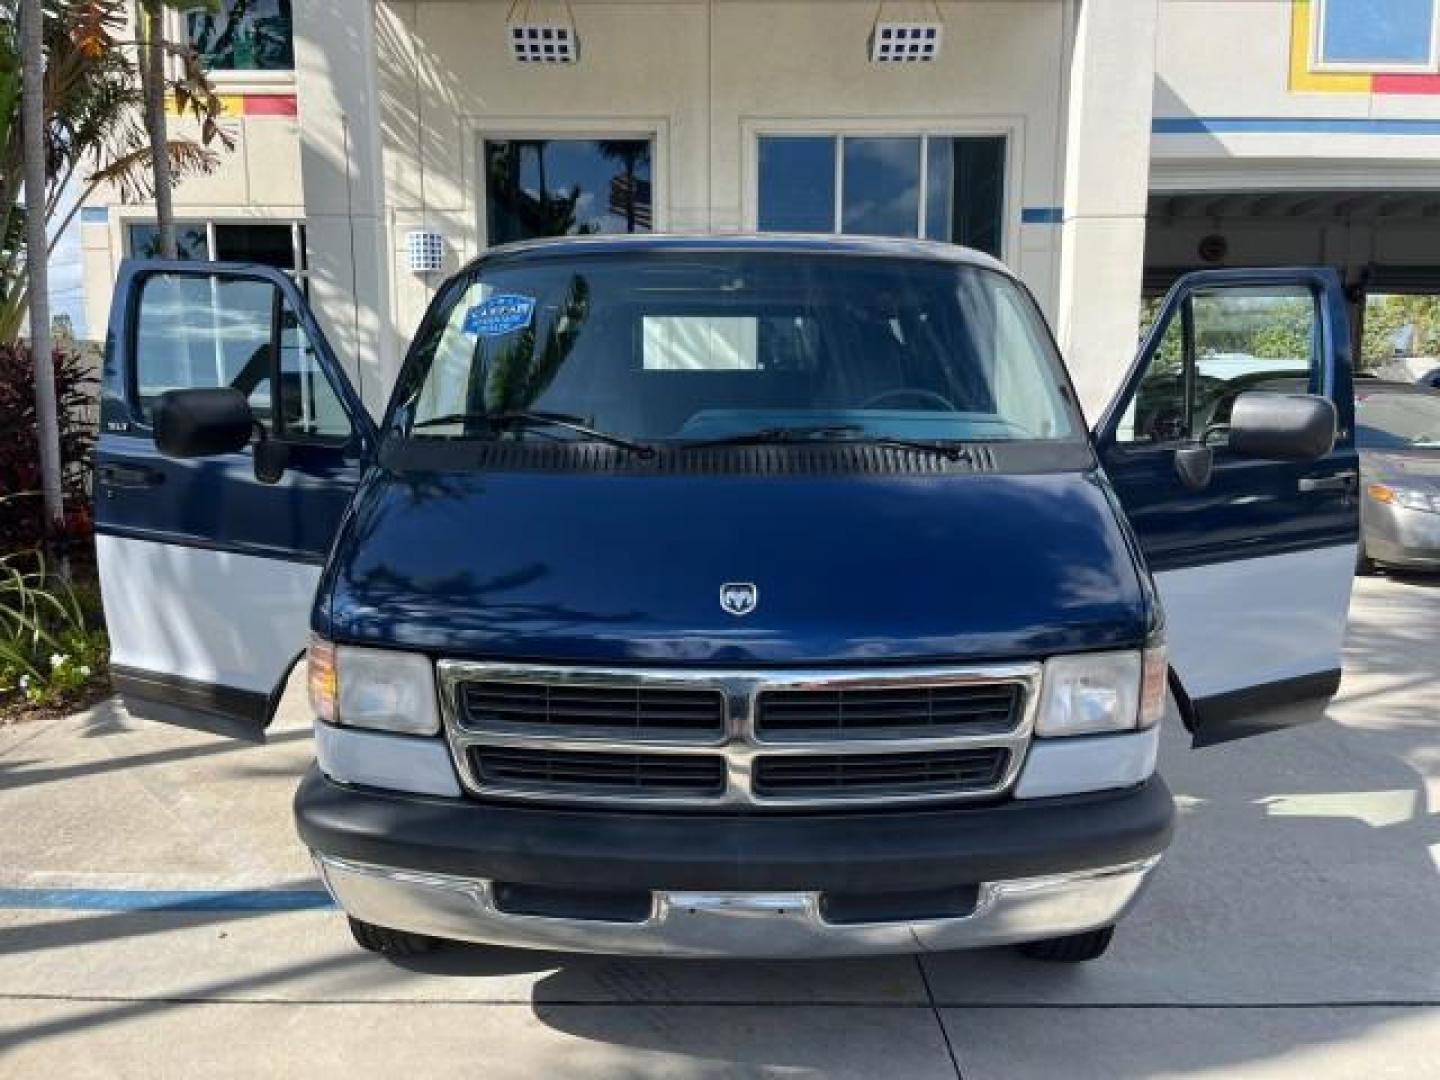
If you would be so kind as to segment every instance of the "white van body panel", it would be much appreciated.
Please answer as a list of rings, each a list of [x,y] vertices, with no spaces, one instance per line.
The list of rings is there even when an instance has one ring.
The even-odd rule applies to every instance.
[[[1293,553],[1216,563],[1154,574],[1165,614],[1169,659],[1192,700],[1340,668],[1342,647],[1357,550],[1353,543]]]
[[[217,684],[269,695],[274,688],[274,672],[284,672],[307,642],[310,613],[321,569],[317,564],[101,534],[96,535],[98,561],[106,568],[100,579],[114,666],[152,672],[163,672],[198,683]]]

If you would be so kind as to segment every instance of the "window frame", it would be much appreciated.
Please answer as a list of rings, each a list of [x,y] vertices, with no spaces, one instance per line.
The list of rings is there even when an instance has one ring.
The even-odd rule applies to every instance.
[[[271,414],[267,421],[257,420],[270,439],[294,446],[344,447],[352,444],[360,434],[360,428],[350,411],[344,392],[336,386],[320,362],[313,332],[300,311],[294,311],[297,328],[304,333],[316,355],[316,368],[347,415],[349,431],[345,436],[294,434],[287,430],[283,408],[279,407],[283,392],[281,344],[283,333],[283,315],[287,300],[285,293],[272,282],[266,281],[273,292],[270,311],[270,353],[267,376],[271,387]],[[253,282],[263,280],[240,273],[192,270],[196,262],[181,270],[170,266],[142,270],[136,277],[131,294],[131,309],[126,314],[127,353],[134,359],[124,373],[126,404],[133,433],[153,438],[153,417],[143,409],[140,387],[140,353],[139,344],[145,292],[153,278],[171,276]]]
[[[1021,117],[980,118],[957,117],[946,120],[928,119],[920,123],[898,119],[880,118],[868,121],[796,120],[760,120],[743,123],[746,184],[741,203],[745,230],[759,232],[760,191],[759,160],[761,139],[771,137],[828,137],[835,140],[835,202],[830,235],[842,235],[844,196],[844,138],[919,138],[921,143],[917,222],[916,239],[949,243],[948,238],[933,238],[926,236],[930,145],[931,139],[1000,138],[1004,141],[1000,210],[1000,249],[994,256],[1003,262],[1019,251],[1019,232],[1022,191],[1024,127]]]
[[[295,85],[298,69],[293,66],[287,69],[259,69],[205,68],[207,74],[217,89],[229,93],[245,93],[248,89],[263,93]],[[186,16],[189,12],[167,7],[163,15],[168,40],[188,46],[189,40]],[[166,60],[167,70],[172,79],[183,78],[183,62],[179,57],[171,56]],[[292,32],[291,51],[294,56],[296,37],[292,20]],[[305,0],[292,0],[293,6]]]
[[[1209,292],[1253,287],[1244,285],[1200,285],[1189,291],[1163,324],[1157,323],[1146,329],[1141,340],[1142,351],[1153,336],[1157,346],[1178,322],[1181,334],[1181,393],[1183,409],[1183,431],[1177,437],[1161,440],[1120,438],[1119,427],[1129,412],[1137,406],[1141,390],[1155,360],[1154,353],[1128,393],[1122,396],[1123,407],[1117,411],[1115,424],[1110,425],[1109,441],[1118,453],[1131,454],[1174,449],[1183,445],[1199,443],[1205,432],[1195,433],[1194,426],[1198,388],[1197,379],[1199,360],[1196,349],[1195,299]],[[1323,295],[1313,284],[1304,288],[1311,301],[1313,316],[1311,353],[1308,376],[1308,393],[1326,394],[1325,367],[1330,332],[1325,316]],[[1206,443],[1217,451],[1229,444],[1227,440]]]
[[[1387,61],[1383,60],[1335,61],[1325,59],[1325,8],[1329,0],[1308,0],[1310,6],[1308,56],[1309,70],[1318,73],[1379,74],[1435,74],[1440,71],[1440,0],[1430,0],[1430,36],[1428,58],[1423,61]]]
[[[666,166],[669,142],[667,121],[659,118],[622,118],[574,121],[563,118],[540,122],[533,118],[488,118],[484,124],[472,123],[469,128],[475,181],[468,188],[473,193],[474,231],[478,254],[494,246],[489,235],[489,196],[486,179],[486,141],[568,140],[589,141],[612,140],[648,140],[651,151],[651,233],[657,233],[669,230],[668,170]]]
[[[289,226],[293,266],[288,270],[282,270],[300,282],[304,291],[307,278],[307,267],[304,220],[290,217],[261,217],[249,216],[239,217],[201,213],[187,214],[183,207],[175,222],[176,226],[195,224],[202,225],[205,231],[206,247],[203,261],[217,262],[235,260],[222,260],[217,253],[217,226]],[[120,250],[125,258],[144,258],[133,250],[131,230],[133,226],[154,226],[158,223],[153,216],[139,215],[121,217],[118,222],[121,234]]]

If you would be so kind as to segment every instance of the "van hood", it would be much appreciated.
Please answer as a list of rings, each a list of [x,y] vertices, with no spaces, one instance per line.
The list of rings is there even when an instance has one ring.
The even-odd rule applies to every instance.
[[[742,665],[922,662],[1038,657],[1060,651],[1138,646],[1157,614],[1105,481],[1096,473],[875,477],[634,476],[575,473],[394,473],[375,470],[364,482],[336,543],[317,598],[314,629],[336,641],[418,649],[444,656],[552,662]],[[750,614],[734,616],[720,606],[722,585],[753,584],[759,600]]]

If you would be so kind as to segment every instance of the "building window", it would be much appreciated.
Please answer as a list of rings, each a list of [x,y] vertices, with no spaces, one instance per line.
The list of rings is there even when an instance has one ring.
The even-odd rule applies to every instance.
[[[176,221],[177,257],[181,259],[258,263],[293,273],[304,269],[304,225],[297,222],[226,222]],[[128,249],[131,256],[141,258],[159,258],[158,229],[153,222],[136,222],[128,225]]]
[[[758,226],[761,231],[830,232],[837,229],[836,140],[831,137],[777,137],[761,137],[759,144],[759,203]]]
[[[1003,242],[1006,139],[1002,136],[964,137],[938,136],[783,136],[761,136],[758,148],[758,228],[762,231],[820,232],[929,238],[961,244],[999,256]]]
[[[621,139],[613,140],[560,138],[487,140],[484,144],[488,242],[492,245],[527,239],[556,236],[648,232],[653,228],[652,147],[648,139]]]
[[[241,71],[291,71],[294,67],[292,0],[221,0],[213,9],[187,12],[184,17],[188,42],[200,55],[207,69],[220,72]]]
[[[894,236],[917,236],[920,198],[921,139],[897,137],[855,137],[842,139],[841,205],[841,232],[855,234]]]
[[[1317,70],[1351,70],[1371,72],[1432,72],[1437,66],[1437,0],[1312,0],[1311,67]]]
[[[203,260],[208,258],[207,228],[205,222],[177,221],[175,225],[177,258],[191,260]],[[136,223],[128,226],[130,255],[139,258],[157,258],[161,257],[158,227],[151,223]]]

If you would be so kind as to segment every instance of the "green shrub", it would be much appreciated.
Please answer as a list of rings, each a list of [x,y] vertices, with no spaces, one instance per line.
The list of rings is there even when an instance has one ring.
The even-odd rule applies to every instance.
[[[50,576],[38,553],[23,552],[0,557],[0,707],[12,702],[41,707],[56,707],[74,699],[104,677],[109,652],[100,612],[98,598],[93,591]]]

